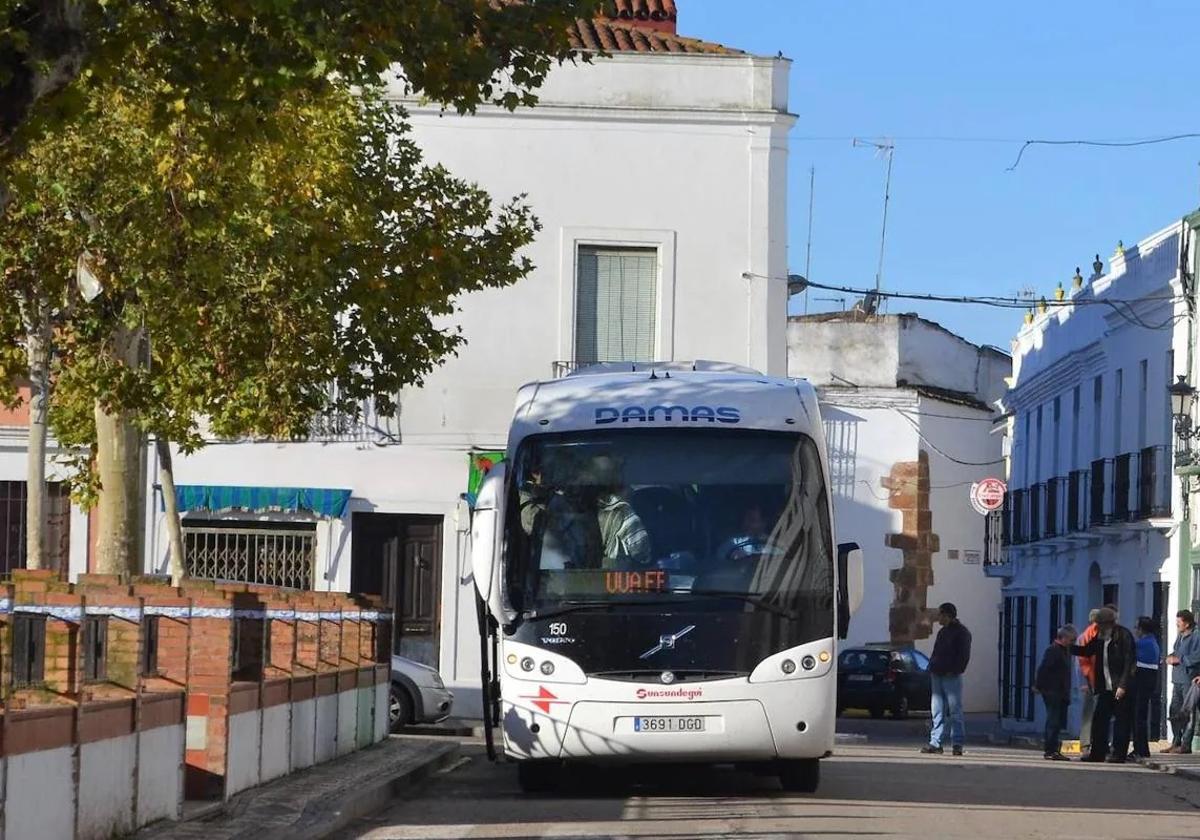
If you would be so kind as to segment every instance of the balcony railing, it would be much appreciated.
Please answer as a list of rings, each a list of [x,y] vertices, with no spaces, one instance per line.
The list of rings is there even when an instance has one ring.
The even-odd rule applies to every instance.
[[[1028,540],[1032,542],[1040,540],[1043,536],[1043,504],[1045,493],[1045,484],[1039,483],[1030,487],[1028,500],[1029,516]]]
[[[1026,510],[1026,503],[1028,491],[1023,489],[1019,489],[1011,492],[1012,503],[1011,508],[1011,544],[1020,545],[1027,542],[1029,532],[1027,527]]]
[[[998,526],[1001,546],[1017,545],[1084,532],[1097,527],[1169,516],[1171,509],[1172,477],[1171,451],[1166,445],[1158,445],[1108,459],[1097,459],[1090,467],[1008,492]]]
[[[1065,504],[1068,479],[1064,477],[1057,477],[1045,482],[1045,512],[1043,534],[1046,539],[1064,535],[1067,531]]]
[[[1113,461],[1109,459],[1099,459],[1092,462],[1090,480],[1090,504],[1089,523],[1092,527],[1103,525],[1110,521],[1112,516],[1112,505],[1111,478],[1113,471]]]
[[[1089,527],[1090,470],[1074,470],[1067,476],[1067,501],[1066,524],[1068,533],[1084,531]]]
[[[1137,491],[1137,508],[1138,518],[1148,518],[1169,516],[1171,509],[1171,454],[1168,446],[1161,445],[1143,448],[1138,454]]]
[[[1118,522],[1130,520],[1131,506],[1131,489],[1133,485],[1132,476],[1134,457],[1132,453],[1126,453],[1116,457],[1113,462],[1113,485],[1112,520]],[[1131,509],[1136,510],[1136,506]]]

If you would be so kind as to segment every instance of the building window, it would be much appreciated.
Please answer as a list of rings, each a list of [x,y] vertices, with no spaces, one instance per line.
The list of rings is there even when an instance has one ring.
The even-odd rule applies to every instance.
[[[1119,584],[1104,584],[1102,588],[1102,605],[1113,605],[1119,608]]]
[[[22,481],[0,481],[0,575],[26,567],[26,506],[27,500],[26,483]],[[48,486],[46,505],[46,540],[47,568],[66,569],[69,562],[69,539],[70,509],[69,488],[65,483],[51,482]]]
[[[1193,613],[1200,613],[1200,565],[1193,565],[1191,571],[1191,609]]]
[[[316,550],[316,527],[314,523],[203,521],[185,519],[183,524],[185,563],[188,576],[197,579],[252,583],[299,589],[311,589]]]
[[[1035,436],[1031,442],[1034,448],[1034,472],[1030,479],[1031,482],[1041,482],[1043,475],[1042,471],[1043,431],[1043,406],[1039,406],[1037,410],[1036,419],[1036,432]]]
[[[1079,386],[1075,386],[1073,390],[1071,440],[1071,459],[1070,466],[1072,470],[1077,470],[1080,466],[1079,444],[1080,426],[1080,403],[1081,395]]]
[[[1048,630],[1051,644],[1053,643],[1059,628],[1068,624],[1073,624],[1074,620],[1073,595],[1069,594],[1050,594],[1050,617]]]
[[[1116,455],[1122,453],[1122,434],[1124,406],[1123,401],[1123,369],[1117,369],[1115,378],[1113,442],[1112,454]]]
[[[1146,446],[1148,399],[1148,360],[1142,360],[1140,364],[1139,381],[1138,416],[1138,450]]]
[[[1037,598],[1033,596],[1005,596],[1001,617],[1001,654],[1000,683],[1002,716],[1015,719],[1032,720],[1034,716],[1034,705],[1032,685],[1035,674],[1038,648],[1036,626]]]
[[[1051,477],[1058,477],[1061,473],[1061,398],[1056,396],[1053,403],[1053,409],[1052,422],[1053,430],[1052,453],[1052,468]]]
[[[658,269],[658,249],[582,247],[578,250],[575,319],[575,362],[580,363],[619,361],[649,361],[654,359],[656,343]]]
[[[1102,416],[1103,380],[1102,376],[1097,376],[1094,381],[1093,394],[1093,413],[1092,417],[1093,429],[1093,461],[1102,458]]]
[[[106,663],[107,655],[107,639],[108,619],[104,616],[84,617],[82,628],[83,652],[83,677],[85,682],[101,682],[107,679]]]
[[[13,688],[21,688],[34,686],[44,681],[44,668],[46,621],[45,616],[15,614],[13,618],[12,628],[13,638]]]

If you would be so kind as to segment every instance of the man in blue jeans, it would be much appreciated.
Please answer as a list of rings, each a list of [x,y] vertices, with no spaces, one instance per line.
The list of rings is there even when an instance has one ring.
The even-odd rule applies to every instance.
[[[958,619],[956,606],[948,602],[939,606],[938,622],[942,626],[938,633],[928,667],[931,677],[932,699],[932,727],[929,744],[920,749],[925,754],[940,754],[944,752],[942,745],[949,717],[953,754],[959,756],[963,754],[965,731],[962,706],[962,676],[970,660],[971,634]]]

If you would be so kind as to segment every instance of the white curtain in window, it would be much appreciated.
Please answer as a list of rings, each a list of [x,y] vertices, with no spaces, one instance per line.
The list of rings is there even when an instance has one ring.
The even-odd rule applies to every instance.
[[[653,249],[621,249],[586,247],[579,250],[576,304],[575,361],[581,363],[620,361],[648,361],[653,359],[655,346],[657,271],[657,251]]]

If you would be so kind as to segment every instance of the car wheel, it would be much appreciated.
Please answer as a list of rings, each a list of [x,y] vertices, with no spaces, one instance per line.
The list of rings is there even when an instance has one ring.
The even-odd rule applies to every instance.
[[[545,793],[552,792],[557,789],[560,776],[560,767],[556,762],[548,761],[524,761],[517,764],[518,783],[523,793]]]
[[[871,717],[876,719],[884,717],[885,709],[881,706],[872,706],[869,710]]]
[[[394,732],[402,727],[413,723],[413,704],[406,690],[394,684],[390,688],[388,712],[390,731]]]
[[[907,695],[901,692],[892,706],[892,714],[893,718],[898,720],[907,718],[910,710],[910,705]]]
[[[789,792],[810,793],[816,792],[819,786],[820,776],[820,768],[818,759],[803,759],[801,760],[786,760],[781,762],[778,774],[781,785],[784,790]]]

